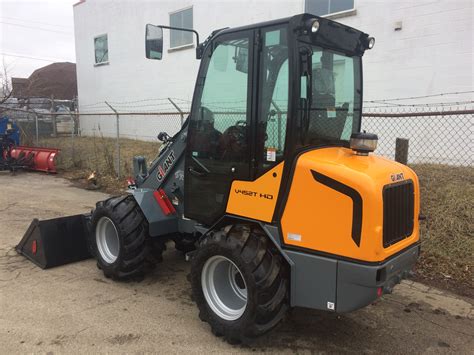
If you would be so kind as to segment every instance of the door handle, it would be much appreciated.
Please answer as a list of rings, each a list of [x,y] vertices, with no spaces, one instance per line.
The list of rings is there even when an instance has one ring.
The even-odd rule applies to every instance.
[[[207,175],[207,173],[205,172],[201,172],[196,170],[192,167],[191,167],[187,170],[193,175],[199,177],[203,177]]]

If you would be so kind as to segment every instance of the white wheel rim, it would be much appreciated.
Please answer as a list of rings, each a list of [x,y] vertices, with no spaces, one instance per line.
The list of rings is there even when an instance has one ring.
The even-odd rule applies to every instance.
[[[114,263],[117,259],[119,253],[120,247],[120,243],[117,230],[112,220],[107,217],[101,217],[98,222],[96,228],[95,234],[97,247],[101,257],[106,262],[110,264]]]
[[[238,267],[230,260],[223,256],[217,255],[210,258],[205,262],[201,275],[201,281],[203,293],[210,308],[221,318],[225,320],[232,321],[239,319],[245,311],[247,304],[247,287],[242,274]]]

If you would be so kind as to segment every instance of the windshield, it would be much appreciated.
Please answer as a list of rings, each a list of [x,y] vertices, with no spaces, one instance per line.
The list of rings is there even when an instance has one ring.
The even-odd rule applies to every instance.
[[[348,142],[352,133],[358,131],[360,126],[361,106],[361,64],[360,57],[350,57],[328,50],[316,46],[312,46],[310,73],[301,77],[300,112],[302,119],[302,128],[298,141],[300,146],[328,144]]]

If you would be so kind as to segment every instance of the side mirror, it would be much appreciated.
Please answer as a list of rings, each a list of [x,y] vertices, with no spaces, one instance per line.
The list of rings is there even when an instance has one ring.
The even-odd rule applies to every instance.
[[[146,26],[146,40],[145,42],[146,58],[150,59],[161,60],[163,51],[163,28],[154,25],[148,24]]]

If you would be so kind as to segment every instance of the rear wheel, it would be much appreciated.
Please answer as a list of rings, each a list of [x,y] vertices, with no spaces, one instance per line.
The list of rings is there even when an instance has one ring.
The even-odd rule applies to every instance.
[[[201,241],[192,259],[190,278],[194,299],[199,309],[199,315],[202,320],[210,324],[213,333],[218,336],[224,336],[227,341],[231,343],[243,342],[250,338],[258,336],[270,330],[280,322],[288,309],[288,266],[274,246],[259,228],[247,225],[233,225],[211,234]]]
[[[92,229],[89,238],[89,243],[91,250],[97,261],[97,266],[103,270],[105,276],[117,280],[141,279],[144,275],[146,263],[152,250],[159,259],[162,249],[156,247],[156,243],[152,246],[148,236],[148,223],[132,195],[126,195],[111,198],[105,201],[98,202],[91,218]]]

